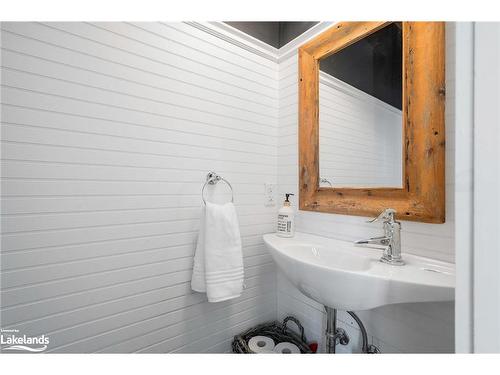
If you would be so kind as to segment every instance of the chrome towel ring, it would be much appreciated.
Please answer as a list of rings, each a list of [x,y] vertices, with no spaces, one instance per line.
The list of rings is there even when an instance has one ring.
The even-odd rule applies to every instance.
[[[212,171],[211,171],[207,174],[206,179],[206,181],[203,186],[202,191],[202,200],[206,206],[206,202],[204,194],[205,190],[205,189],[208,184],[213,185],[217,184],[220,180],[224,182],[228,185],[231,190],[232,197],[231,198],[231,202],[234,203],[234,192],[232,187],[230,183],[225,179],[216,173]]]
[[[333,187],[332,182],[326,178],[320,178],[320,185],[321,183],[328,184],[329,184],[330,187]]]

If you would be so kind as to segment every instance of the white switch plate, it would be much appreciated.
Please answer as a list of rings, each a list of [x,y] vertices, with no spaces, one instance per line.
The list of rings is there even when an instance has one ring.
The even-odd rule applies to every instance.
[[[264,205],[268,207],[271,207],[276,205],[276,199],[275,194],[276,188],[276,184],[270,183],[265,183],[264,186]]]

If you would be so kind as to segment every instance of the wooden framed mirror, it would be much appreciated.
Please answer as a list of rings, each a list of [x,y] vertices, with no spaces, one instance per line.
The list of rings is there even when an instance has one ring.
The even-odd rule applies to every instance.
[[[395,208],[398,219],[442,224],[445,220],[445,43],[443,22],[340,22],[299,48],[299,207],[303,210],[374,217],[386,208]]]

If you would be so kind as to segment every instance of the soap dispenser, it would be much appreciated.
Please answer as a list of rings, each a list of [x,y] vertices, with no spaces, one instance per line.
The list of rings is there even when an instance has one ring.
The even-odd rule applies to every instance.
[[[278,212],[277,235],[283,237],[293,237],[295,229],[294,216],[294,210],[291,206],[289,199],[290,196],[295,195],[291,193],[285,193],[285,200],[282,207]]]

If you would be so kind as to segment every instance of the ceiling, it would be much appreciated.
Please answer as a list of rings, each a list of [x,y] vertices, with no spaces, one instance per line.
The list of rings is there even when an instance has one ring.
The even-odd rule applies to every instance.
[[[313,21],[296,21],[292,22],[224,22],[227,24],[257,39],[278,49],[297,37],[318,23]]]

